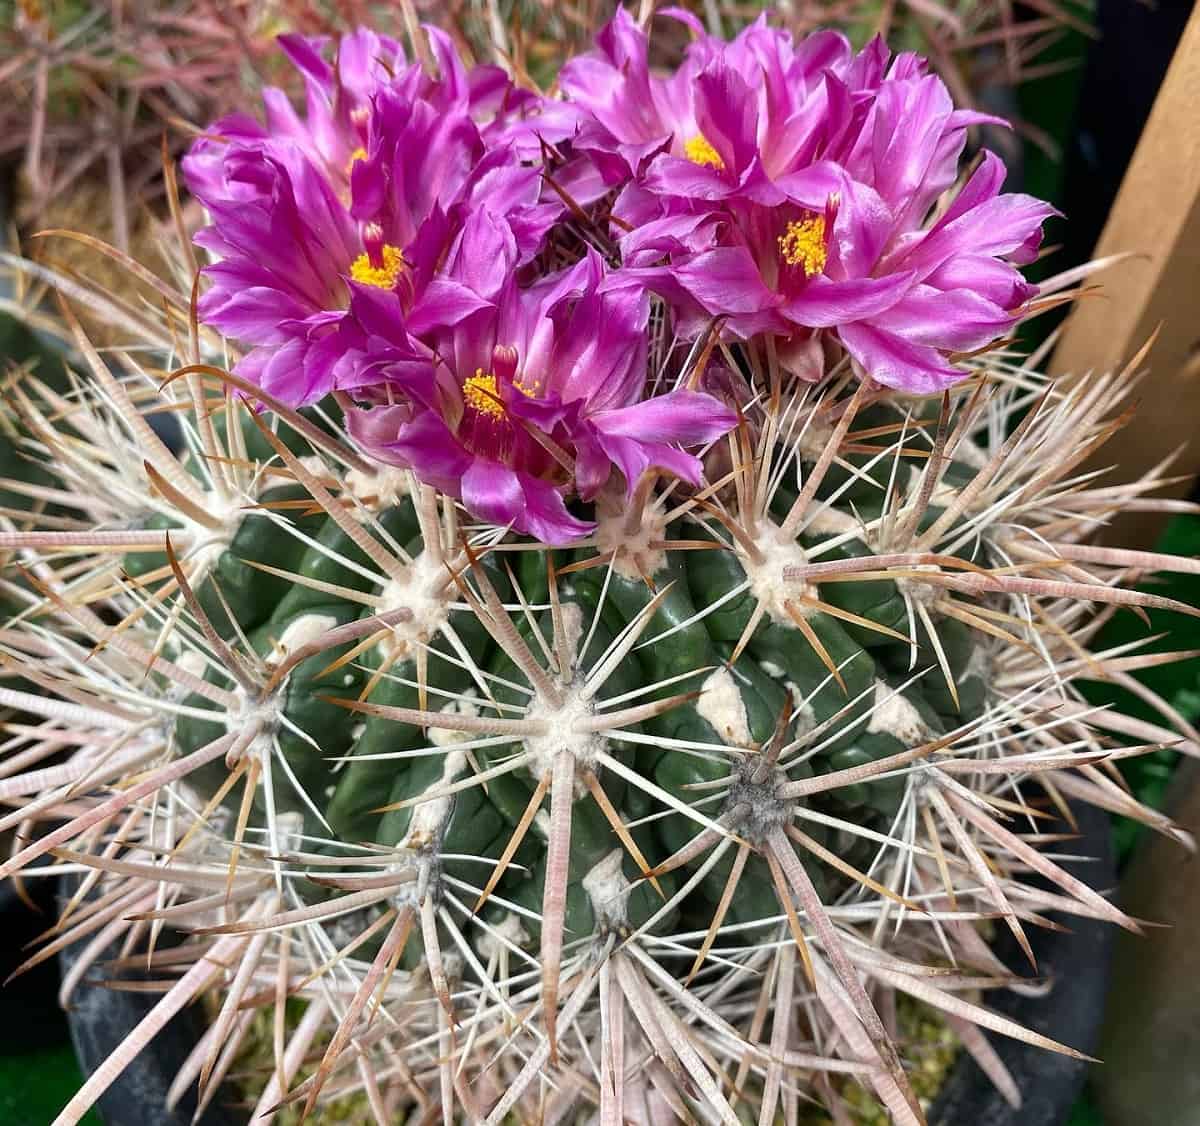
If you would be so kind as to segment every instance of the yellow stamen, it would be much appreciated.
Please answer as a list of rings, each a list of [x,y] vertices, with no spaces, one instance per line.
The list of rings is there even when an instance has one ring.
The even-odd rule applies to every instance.
[[[478,368],[474,375],[464,381],[462,390],[465,404],[480,413],[486,414],[494,418],[502,418],[507,416],[507,410],[500,397],[497,377],[492,373]],[[539,388],[539,380],[528,384],[516,378],[512,383],[513,387],[527,397],[535,397]]]
[[[360,146],[352,152],[347,166],[348,169],[352,168],[356,162],[367,159],[368,154],[366,149]]]
[[[788,265],[801,267],[807,277],[812,277],[824,269],[827,257],[825,238],[826,225],[824,217],[818,217],[793,221],[788,224],[784,234],[777,239],[782,260]]]
[[[684,146],[686,155],[689,160],[699,165],[712,167],[718,170],[723,170],[725,166],[723,159],[711,143],[702,135],[698,134],[686,141]]]
[[[462,389],[465,404],[477,412],[498,419],[505,417],[507,413],[504,405],[500,398],[497,380],[494,374],[477,369],[474,375],[464,381]]]
[[[351,266],[350,273],[353,280],[360,283],[384,289],[394,288],[404,267],[403,255],[399,248],[390,244],[384,244],[381,249],[382,265],[373,265],[367,253],[360,254]]]

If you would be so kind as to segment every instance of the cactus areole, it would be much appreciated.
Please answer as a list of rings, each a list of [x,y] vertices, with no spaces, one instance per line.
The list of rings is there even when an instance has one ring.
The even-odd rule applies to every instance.
[[[1183,606],[1121,585],[1129,571],[1197,564],[1087,543],[1113,511],[1149,500],[1159,478],[1115,486],[1079,468],[1120,422],[1133,370],[1055,388],[1012,349],[1010,331],[1047,304],[1016,270],[1035,255],[1048,206],[1001,190],[996,157],[961,167],[968,128],[984,118],[958,109],[918,58],[820,33],[798,41],[760,21],[726,43],[690,23],[693,41],[675,72],[650,68],[646,32],[622,11],[544,98],[492,67],[465,68],[441,31],[423,30],[417,63],[387,37],[359,30],[336,45],[282,38],[309,88],[304,115],[267,90],[265,117],[218,121],[183,162],[188,187],[207,209],[198,317],[183,357],[147,360],[187,322],[190,279],[143,315],[150,342],[103,363],[66,312],[91,380],[64,397],[28,375],[6,403],[29,451],[60,479],[30,515],[0,514],[10,615],[0,645],[31,686],[0,689],[0,703],[27,713],[4,745],[4,825],[21,827],[6,877],[49,853],[85,876],[50,945],[87,939],[63,996],[85,975],[150,964],[162,999],[55,1120],[74,1124],[171,1015],[208,992],[216,1016],[173,1088],[213,1099],[258,1011],[273,1012],[275,1065],[251,1121],[357,1094],[376,1121],[794,1123],[802,1103],[840,1108],[853,1086],[869,1089],[897,1123],[923,1122],[894,1017],[898,993],[943,1012],[1002,1091],[1020,1097],[980,1028],[1073,1054],[980,1004],[978,992],[1014,981],[987,945],[982,924],[1009,928],[1021,946],[1050,913],[1137,925],[1041,850],[1067,831],[1067,798],[1174,828],[1121,790],[1110,759],[1169,743],[1195,753],[1197,735],[1164,701],[1138,687],[1156,722],[1088,707],[1076,684],[1168,659],[1092,644],[1111,613]],[[181,419],[185,450],[174,456],[143,418],[159,409]],[[122,959],[94,964],[117,941]]]

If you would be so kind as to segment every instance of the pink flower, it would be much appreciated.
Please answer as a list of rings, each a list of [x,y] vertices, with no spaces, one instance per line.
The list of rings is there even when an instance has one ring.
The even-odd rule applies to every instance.
[[[592,254],[573,267],[520,289],[509,264],[496,255],[474,253],[499,221],[479,211],[460,244],[460,255],[447,272],[469,287],[496,293],[490,305],[431,337],[432,355],[424,365],[405,353],[403,342],[377,360],[377,370],[405,400],[400,406],[379,405],[347,414],[349,432],[365,450],[382,460],[413,469],[419,478],[460,499],[473,515],[559,545],[580,538],[594,527],[568,512],[563,498],[573,493],[585,500],[593,498],[617,467],[631,491],[643,473],[656,469],[698,484],[702,470],[697,457],[681,448],[707,444],[728,431],[737,419],[732,411],[708,395],[681,389],[644,400],[649,306],[645,293],[633,287],[609,288],[599,259]]]
[[[266,91],[266,125],[241,116],[216,123],[213,135],[199,139],[183,163],[188,185],[208,209],[212,222],[195,238],[216,260],[203,271],[211,284],[199,301],[200,316],[230,337],[251,347],[236,369],[293,407],[360,385],[361,352],[346,317],[354,293],[366,289],[387,306],[391,316],[421,332],[434,316],[459,317],[479,307],[479,298],[438,284],[434,275],[475,207],[482,201],[508,221],[522,263],[532,257],[563,207],[556,196],[544,200],[540,171],[523,163],[516,145],[531,143],[520,125],[533,95],[508,89],[506,77],[494,67],[465,71],[445,35],[430,32],[442,65],[439,79],[430,79],[419,66],[407,65],[396,43],[361,29],[339,41],[336,68],[324,61],[319,42],[284,36],[280,43],[307,79],[307,116],[302,120],[279,91]]]
[[[938,218],[928,217],[957,179],[968,126],[988,118],[954,109],[946,86],[912,54],[891,60],[878,40],[855,56],[843,37],[824,32],[799,42],[758,22],[729,44],[701,35],[674,76],[657,80],[646,69],[646,37],[622,11],[599,39],[597,51],[570,65],[562,83],[581,113],[578,140],[624,189],[614,211],[623,225],[622,254],[632,277],[670,299],[693,335],[721,316],[727,333],[743,340],[764,332],[775,335],[782,358],[807,377],[814,334],[832,333],[875,381],[909,392],[934,392],[965,377],[952,355],[985,347],[1013,327],[1021,306],[1036,292],[1013,268],[1035,257],[1044,220],[1055,210],[1029,196],[1000,194],[1004,166],[991,154]]]

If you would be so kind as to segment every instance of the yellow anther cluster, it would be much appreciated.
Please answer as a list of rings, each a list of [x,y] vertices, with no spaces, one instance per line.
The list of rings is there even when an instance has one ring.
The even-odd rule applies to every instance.
[[[497,380],[494,374],[477,369],[474,375],[465,380],[462,388],[464,403],[475,411],[498,419],[506,416],[506,409],[500,398]]]
[[[825,241],[826,226],[824,217],[818,217],[792,221],[787,226],[784,234],[778,237],[779,252],[783,262],[790,266],[802,268],[806,276],[813,277],[824,269],[827,257]]]
[[[394,288],[404,267],[403,255],[399,248],[390,244],[385,244],[381,249],[382,265],[377,266],[372,264],[367,253],[360,254],[351,267],[350,273],[353,280],[359,283],[385,289]]]
[[[685,152],[688,159],[694,163],[722,170],[725,166],[723,159],[711,143],[702,135],[698,134],[685,142]]]

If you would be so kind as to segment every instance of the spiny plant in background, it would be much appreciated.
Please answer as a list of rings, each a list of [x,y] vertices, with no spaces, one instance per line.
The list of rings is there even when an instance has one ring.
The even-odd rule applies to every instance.
[[[181,122],[200,122],[232,109],[244,98],[247,81],[277,82],[284,74],[274,61],[273,36],[284,29],[309,34],[330,33],[347,12],[323,14],[313,5],[239,1],[219,6],[182,2],[148,5],[20,1],[6,7],[5,26],[0,29],[0,77],[9,96],[0,112],[3,134],[0,157],[20,160],[21,191],[15,216],[44,225],[72,196],[88,195],[96,181],[106,184],[106,207],[82,220],[91,234],[103,223],[115,244],[127,252],[135,241],[141,210],[163,199],[158,151],[166,128],[175,152],[187,147],[187,133],[170,127]]]
[[[164,128],[175,155],[185,149],[189,134],[179,124],[202,125],[244,103],[251,88],[271,83],[298,90],[273,50],[277,34],[337,35],[373,12],[386,22],[396,19],[394,6],[339,2],[317,5],[285,0],[240,0],[215,6],[190,0],[142,5],[17,0],[0,32],[0,79],[11,96],[0,109],[0,161],[20,160],[21,191],[13,215],[36,226],[70,226],[108,240],[126,252],[151,247],[144,216],[163,202],[158,156]],[[1011,87],[1047,71],[1046,55],[1067,33],[1091,34],[1086,5],[1035,0],[1026,19],[1001,0],[967,4],[935,2],[880,4],[875,0],[823,0],[780,7],[773,14],[798,35],[823,27],[840,27],[857,43],[876,33],[929,57],[960,106],[975,108],[991,89]],[[405,2],[398,5],[407,22],[436,21],[479,61],[506,64],[548,86],[565,60],[587,48],[597,4],[539,2],[470,4]],[[717,37],[741,27],[758,6],[696,1],[679,5],[694,10]],[[663,38],[657,46],[659,61],[674,64],[681,44],[677,38]],[[75,270],[96,265],[79,256],[68,261]],[[64,262],[61,246],[53,260]]]
[[[172,1089],[215,1099],[259,1013],[271,1014],[274,1064],[251,1121],[358,1095],[378,1122],[791,1121],[811,1102],[845,1122],[851,1085],[870,1089],[898,1123],[922,1122],[896,1015],[900,995],[935,1008],[1014,1104],[1021,1096],[982,1029],[1078,1055],[984,1007],[975,993],[1020,984],[985,942],[984,923],[1008,927],[1036,970],[1027,931],[1062,913],[1139,926],[1043,850],[1069,839],[1072,801],[1090,802],[1187,838],[1122,788],[1115,761],[1169,745],[1200,754],[1198,732],[1151,692],[1157,723],[1086,705],[1077,681],[1115,679],[1175,656],[1090,647],[1112,613],[1187,606],[1121,585],[1143,569],[1200,570],[1195,561],[1088,544],[1118,508],[1150,504],[1167,471],[1115,486],[1080,466],[1127,418],[1138,366],[1054,387],[1010,346],[1017,323],[1068,297],[1086,269],[1033,289],[1015,269],[1035,256],[1048,206],[1000,191],[1000,161],[959,168],[968,128],[985,119],[959,109],[917,58],[823,33],[798,41],[759,22],[728,44],[679,14],[694,42],[674,74],[651,72],[646,31],[621,12],[546,98],[493,67],[464,68],[449,37],[430,27],[411,46],[362,29],[337,44],[284,40],[307,85],[304,116],[270,94],[265,126],[245,114],[219,121],[190,151],[183,174],[210,221],[195,239],[212,257],[193,287],[188,244],[129,322],[145,335],[102,357],[63,301],[63,321],[85,371],[65,392],[25,373],[5,396],[10,427],[58,481],[22,486],[35,510],[4,514],[5,596],[17,606],[0,633],[5,668],[29,683],[0,689],[0,702],[27,715],[9,724],[0,795],[17,842],[0,875],[19,877],[48,855],[79,884],[31,964],[86,943],[63,988],[149,966],[164,995],[55,1120],[75,1124],[176,1011],[208,995],[215,1015]],[[179,419],[183,451],[174,453],[146,421],[157,412]]]

